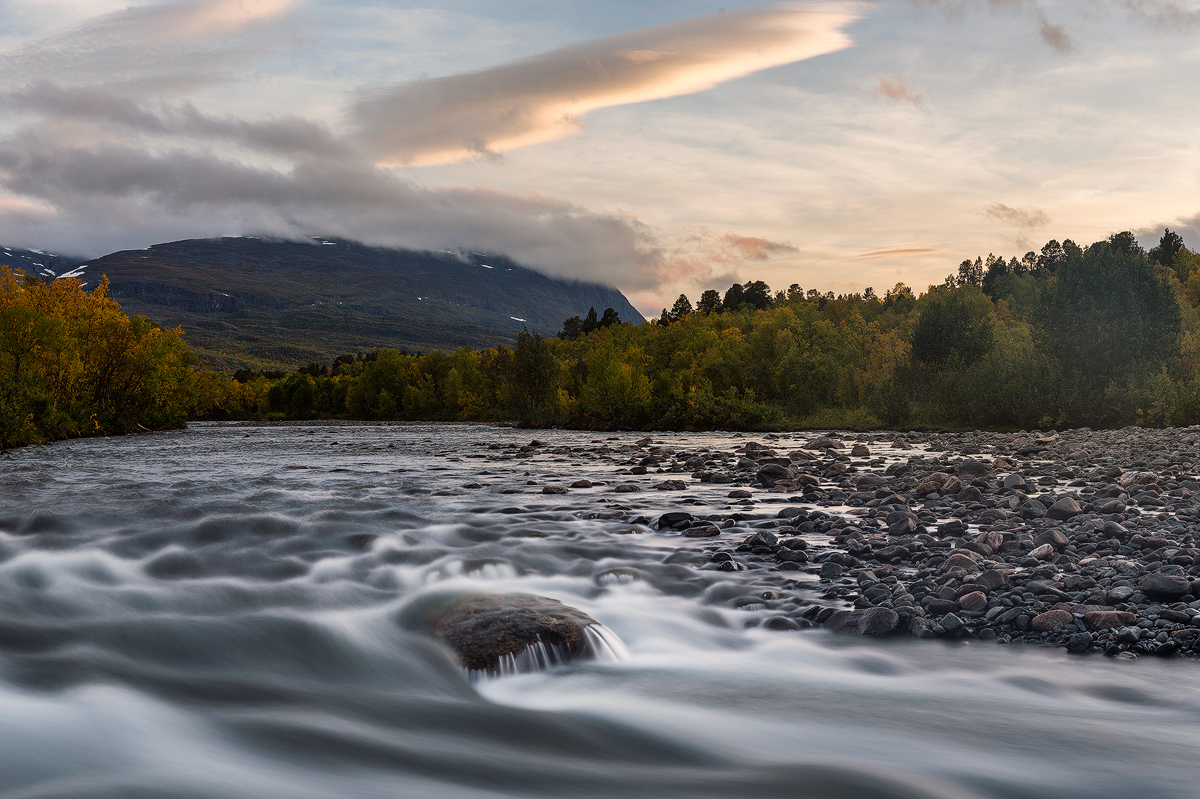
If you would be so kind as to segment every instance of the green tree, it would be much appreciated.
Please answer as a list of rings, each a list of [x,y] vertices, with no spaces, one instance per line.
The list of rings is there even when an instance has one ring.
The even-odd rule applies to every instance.
[[[681,294],[675,302],[668,315],[672,322],[679,321],[694,312],[691,303],[685,294]]]
[[[536,332],[524,328],[518,335],[510,364],[508,378],[512,393],[513,410],[521,421],[530,422],[552,396],[556,388],[557,363],[547,341]]]
[[[916,362],[940,369],[952,361],[971,364],[990,351],[994,345],[993,321],[988,313],[990,305],[978,289],[967,288],[956,290],[939,290],[924,297],[924,305],[912,333],[912,357]]]
[[[1064,247],[1066,257],[1058,267],[1052,287],[1045,294],[1041,317],[1044,346],[1061,362],[1067,378],[1079,387],[1070,412],[1073,422],[1104,420],[1103,393],[1112,382],[1129,380],[1152,371],[1178,354],[1183,320],[1174,290],[1165,276],[1159,274],[1130,234],[1117,234],[1084,250]]]
[[[716,313],[720,313],[722,309],[722,304],[721,295],[716,290],[708,289],[703,292],[698,300],[696,310],[705,315]]]

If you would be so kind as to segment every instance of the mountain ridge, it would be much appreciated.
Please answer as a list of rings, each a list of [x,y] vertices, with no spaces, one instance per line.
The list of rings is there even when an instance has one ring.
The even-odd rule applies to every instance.
[[[624,321],[645,321],[619,290],[597,283],[551,278],[497,254],[435,252],[372,247],[330,237],[301,241],[253,237],[226,237],[168,242],[137,250],[123,250],[83,262],[60,256],[53,269],[45,258],[35,275],[80,278],[88,289],[96,287],[102,274],[109,278],[109,294],[126,313],[143,315],[166,327],[182,326],[190,344],[204,360],[224,368],[291,368],[311,362],[329,362],[339,354],[388,348],[424,351],[511,344],[524,326],[548,336],[560,330],[564,318],[613,307]]]

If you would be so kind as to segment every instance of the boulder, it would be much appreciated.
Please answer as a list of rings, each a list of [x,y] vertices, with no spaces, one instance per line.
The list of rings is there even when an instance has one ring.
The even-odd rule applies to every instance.
[[[875,607],[862,609],[835,611],[825,622],[826,628],[838,633],[853,633],[876,636],[889,634],[894,631],[899,622],[899,615],[892,609]]]
[[[1083,618],[1085,625],[1091,630],[1097,631],[1129,626],[1136,624],[1137,620],[1136,614],[1127,612],[1106,610],[1097,610],[1086,613]]]
[[[993,470],[991,466],[981,461],[969,460],[965,460],[958,464],[956,470],[957,474],[961,477],[965,476],[970,479],[985,478],[992,476]]]
[[[758,469],[756,475],[756,479],[764,486],[769,488],[775,485],[776,482],[790,478],[792,474],[789,469],[778,464],[767,464]]]
[[[1082,513],[1082,509],[1076,500],[1070,497],[1065,497],[1055,502],[1046,512],[1046,516],[1052,519],[1061,521],[1069,519]]]
[[[599,623],[585,613],[553,599],[529,594],[514,593],[499,595],[468,594],[464,595],[434,594],[419,598],[404,608],[399,617],[402,625],[441,640],[455,652],[464,667],[475,671],[495,672],[499,669],[502,658],[519,654],[532,645],[540,643],[552,649],[559,658],[572,659],[589,653],[585,629]]]
[[[1191,589],[1191,585],[1187,578],[1180,575],[1173,575],[1157,573],[1151,573],[1142,578],[1139,587],[1142,593],[1153,599],[1173,599],[1189,593]]]
[[[1032,629],[1039,632],[1049,631],[1058,624],[1068,624],[1073,623],[1074,617],[1069,611],[1057,609],[1044,612],[1033,617],[1031,624]]]

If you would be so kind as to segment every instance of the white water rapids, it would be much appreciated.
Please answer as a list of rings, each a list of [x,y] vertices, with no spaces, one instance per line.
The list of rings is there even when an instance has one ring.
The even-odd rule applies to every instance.
[[[688,475],[616,475],[617,464],[591,452],[631,444],[642,434],[525,431],[462,425],[240,427],[206,424],[186,431],[30,447],[0,455],[0,799],[412,797],[733,797],[1182,799],[1200,794],[1200,664],[1187,660],[1121,662],[1023,646],[834,636],[822,630],[769,630],[757,574],[714,572],[688,553],[710,543],[633,524],[672,509],[724,516],[757,511],[771,519],[778,506],[730,507],[727,485],[693,484]],[[401,628],[396,617],[410,602],[430,590],[535,594],[559,600],[599,620],[588,645],[604,657],[560,663],[554,651],[521,653],[498,676],[471,680],[443,645]],[[732,451],[743,439],[727,434],[654,434],[676,450]],[[581,477],[608,484],[543,496],[542,483],[568,485]],[[652,491],[667,476],[688,481],[686,491]],[[547,444],[535,454],[502,449],[535,438]],[[817,578],[793,571],[798,596]],[[635,481],[646,489],[616,495],[614,484]]]

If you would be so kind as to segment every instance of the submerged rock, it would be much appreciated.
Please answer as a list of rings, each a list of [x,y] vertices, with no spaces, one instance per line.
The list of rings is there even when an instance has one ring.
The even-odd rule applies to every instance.
[[[424,597],[412,603],[402,612],[401,621],[403,625],[442,640],[455,651],[464,667],[474,671],[499,672],[504,659],[519,655],[529,648],[541,645],[557,660],[569,660],[589,653],[586,628],[600,624],[585,613],[553,599],[529,594],[514,593],[501,595],[437,595]]]

